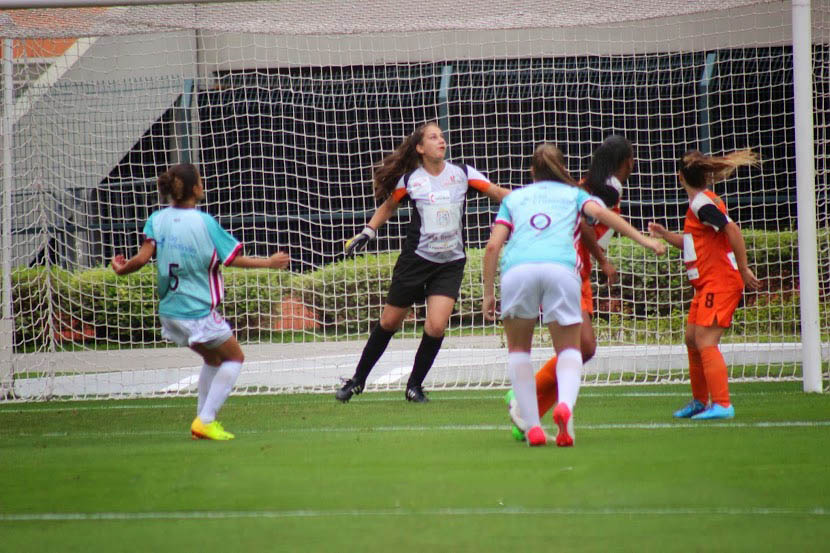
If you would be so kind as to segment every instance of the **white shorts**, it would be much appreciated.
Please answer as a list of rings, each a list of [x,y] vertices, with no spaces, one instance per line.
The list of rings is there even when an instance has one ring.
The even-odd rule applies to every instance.
[[[501,303],[502,319],[510,318],[523,319],[538,319],[541,307],[543,317],[542,322],[546,324],[555,321],[564,326],[582,323],[581,302],[581,280],[576,271],[555,263],[529,263],[512,267],[501,277]]]
[[[216,348],[232,337],[233,333],[229,325],[220,314],[214,311],[208,316],[198,319],[177,319],[160,316],[162,327],[162,338],[175,343],[180,346],[192,346],[196,344],[201,344],[211,349]]]

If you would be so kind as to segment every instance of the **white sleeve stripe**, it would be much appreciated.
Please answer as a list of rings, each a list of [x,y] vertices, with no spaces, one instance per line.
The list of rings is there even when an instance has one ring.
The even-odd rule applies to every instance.
[[[579,211],[584,214],[584,208],[588,203],[593,202],[603,208],[607,208],[604,204],[601,199],[594,197],[590,197],[584,201],[580,207]]]
[[[487,182],[491,182],[486,176],[473,167],[469,165],[467,165],[468,170],[467,175],[468,180],[482,180]]]
[[[690,208],[696,217],[698,217],[698,213],[701,208],[706,205],[712,205],[716,207],[713,201],[705,194],[701,192],[697,194],[691,203]]]

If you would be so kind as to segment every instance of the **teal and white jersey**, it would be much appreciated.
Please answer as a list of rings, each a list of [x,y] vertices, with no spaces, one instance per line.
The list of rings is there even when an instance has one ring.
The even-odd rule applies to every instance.
[[[529,263],[557,263],[576,270],[579,262],[576,249],[576,245],[580,238],[579,222],[583,207],[589,200],[602,204],[600,200],[578,187],[554,181],[540,181],[514,191],[502,200],[494,224],[503,224],[511,229],[511,236],[505,247],[501,260],[501,271],[503,276],[513,266]]]
[[[194,319],[208,316],[222,301],[224,294],[220,264],[229,265],[243,246],[210,215],[199,210],[168,207],[152,213],[143,230],[146,239],[155,241],[157,261],[157,283],[160,300],[159,315],[177,319]]]

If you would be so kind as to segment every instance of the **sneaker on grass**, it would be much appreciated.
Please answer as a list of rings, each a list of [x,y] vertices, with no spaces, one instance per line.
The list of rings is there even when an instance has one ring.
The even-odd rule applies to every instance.
[[[348,402],[353,395],[358,395],[363,392],[364,384],[356,381],[352,379],[348,379],[341,388],[336,391],[335,395],[336,399],[344,403]]]
[[[730,419],[734,418],[735,414],[734,406],[725,407],[719,404],[712,404],[709,408],[691,417],[691,419],[696,420]]]
[[[221,441],[234,439],[234,435],[226,431],[219,422],[215,420],[210,423],[206,424],[197,416],[191,424],[191,432],[193,439],[202,439],[217,440]]]
[[[427,398],[422,386],[408,386],[405,392],[405,396],[406,400],[410,402],[421,403],[425,403],[430,400]]]
[[[573,425],[573,417],[570,409],[566,404],[561,402],[553,409],[553,418],[554,422],[558,428],[558,433],[556,437],[556,444],[560,447],[569,447],[574,445],[575,435]]]
[[[527,429],[527,425],[520,416],[518,405],[513,388],[507,391],[504,397],[505,404],[507,405],[508,412],[511,422],[511,434],[516,441],[525,441],[525,430]]]
[[[528,446],[533,447],[538,446],[542,446],[546,445],[547,439],[546,435],[544,431],[541,426],[534,426],[529,429],[526,434],[527,438],[527,442]]]
[[[680,409],[679,409],[673,413],[673,418],[690,418],[704,411],[706,407],[703,403],[693,398],[690,402]]]

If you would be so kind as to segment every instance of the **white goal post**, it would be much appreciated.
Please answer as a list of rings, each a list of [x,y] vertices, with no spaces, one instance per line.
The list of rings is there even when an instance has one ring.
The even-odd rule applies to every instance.
[[[601,139],[615,132],[631,139],[638,164],[625,189],[622,213],[641,230],[652,219],[679,230],[687,206],[675,178],[675,160],[688,148],[716,154],[752,147],[764,161],[758,169],[743,170],[716,188],[746,237],[753,268],[766,285],[759,293],[746,293],[721,346],[734,379],[799,379],[807,392],[822,392],[830,346],[830,208],[827,184],[830,104],[830,2],[750,0],[551,2],[535,0],[430,3],[417,0],[284,0],[277,2],[215,2],[72,0],[0,0],[0,36],[3,40],[2,125],[0,400],[143,396],[194,393],[199,359],[190,351],[168,347],[159,335],[152,267],[120,280],[105,266],[115,253],[135,254],[146,217],[160,206],[154,178],[171,163],[195,162],[203,176],[207,193],[204,206],[256,256],[284,249],[293,258],[290,272],[226,271],[224,313],[234,326],[247,357],[236,392],[330,391],[352,373],[366,336],[378,317],[410,214],[405,207],[383,228],[365,256],[344,260],[342,242],[362,227],[376,207],[371,188],[371,168],[418,124],[435,119],[446,132],[449,160],[473,165],[501,186],[516,187],[528,183],[528,156],[539,142],[554,142],[564,151],[571,173],[582,174]],[[660,260],[623,239],[613,238],[609,250],[621,281],[609,289],[594,275],[597,356],[585,366],[586,384],[681,382],[687,379],[683,316],[692,295],[677,251]],[[496,207],[484,197],[469,196],[465,220],[468,261],[461,296],[427,388],[500,387],[507,384],[503,333],[481,317],[481,254]],[[424,315],[418,305],[369,380],[369,389],[397,389],[406,382]],[[549,341],[539,332],[532,357],[538,366],[551,354]]]

